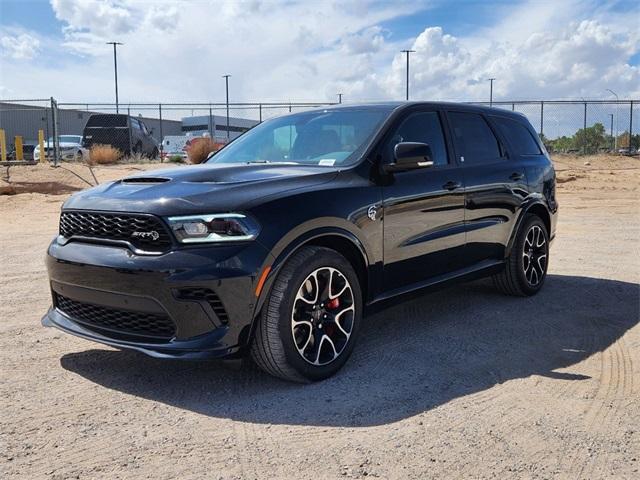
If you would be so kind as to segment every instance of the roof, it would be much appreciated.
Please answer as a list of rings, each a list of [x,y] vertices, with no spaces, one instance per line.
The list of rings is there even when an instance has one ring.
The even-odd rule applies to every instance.
[[[387,102],[358,103],[340,104],[336,104],[326,107],[319,107],[320,110],[357,110],[364,109],[385,109],[390,111],[418,106],[440,108],[463,108],[469,111],[481,112],[487,114],[499,114],[505,116],[514,116],[520,118],[524,117],[523,113],[499,108],[467,103],[449,102],[437,101],[391,101]]]

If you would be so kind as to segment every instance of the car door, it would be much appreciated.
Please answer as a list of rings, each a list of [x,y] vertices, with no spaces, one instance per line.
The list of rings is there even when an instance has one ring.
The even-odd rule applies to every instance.
[[[383,188],[384,256],[384,287],[386,291],[400,290],[457,269],[460,263],[460,255],[464,247],[464,190],[462,173],[453,159],[444,134],[442,113],[434,109],[420,109],[409,113],[392,127],[383,145],[383,162],[390,163],[394,161],[393,154],[395,145],[400,142],[423,142],[430,146],[434,163],[433,167],[392,173]]]
[[[469,265],[489,260],[500,260],[504,258],[505,250],[519,208],[527,194],[527,182],[524,167],[518,162],[508,158],[506,150],[485,116],[477,112],[448,110],[447,115],[457,158],[462,167],[465,184],[465,221],[466,239],[465,258]]]

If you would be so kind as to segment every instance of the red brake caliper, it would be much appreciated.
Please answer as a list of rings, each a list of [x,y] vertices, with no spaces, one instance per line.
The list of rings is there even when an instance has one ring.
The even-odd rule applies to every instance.
[[[335,298],[326,303],[326,307],[331,310],[334,310],[338,308],[340,304],[339,299],[340,298]],[[335,325],[333,324],[329,324],[331,325],[327,325],[327,331],[326,329],[327,334],[331,336],[335,333]]]

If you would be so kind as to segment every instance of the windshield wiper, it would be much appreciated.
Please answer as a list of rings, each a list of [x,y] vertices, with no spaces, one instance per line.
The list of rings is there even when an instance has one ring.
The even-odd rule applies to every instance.
[[[259,160],[256,160],[252,161],[247,161],[246,164],[292,164],[296,165],[300,163],[296,162],[288,161],[277,161]]]

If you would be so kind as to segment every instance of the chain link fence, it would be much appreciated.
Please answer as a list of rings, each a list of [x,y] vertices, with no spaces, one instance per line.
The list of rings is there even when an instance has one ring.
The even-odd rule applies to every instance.
[[[134,160],[184,161],[188,158],[202,157],[233,139],[258,123],[274,116],[336,104],[323,102],[264,102],[242,103],[131,103],[118,105],[110,103],[66,103],[50,99],[0,100],[0,147],[3,163],[33,163],[48,160],[56,164],[61,161],[82,160],[104,163],[130,158]],[[470,102],[523,113],[535,127],[550,152],[589,154],[601,152],[621,154],[636,154],[640,148],[640,100],[583,100],[579,101],[518,101]]]
[[[601,152],[621,154],[636,154],[640,148],[640,102],[636,100],[584,100],[582,101],[526,101],[473,102],[476,104],[487,105],[519,112],[525,115],[536,129],[550,152],[563,153],[593,154]]]

